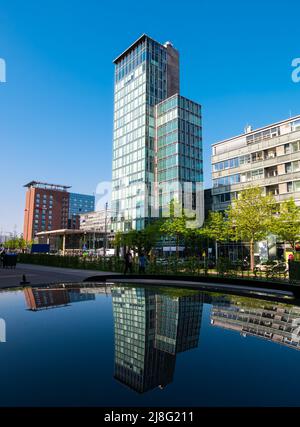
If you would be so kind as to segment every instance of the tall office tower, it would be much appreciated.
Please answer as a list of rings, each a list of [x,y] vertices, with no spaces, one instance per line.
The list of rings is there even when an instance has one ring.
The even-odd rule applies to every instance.
[[[112,290],[112,296],[114,320],[115,354],[115,359],[114,378],[137,392],[142,393],[157,387],[163,388],[172,381],[175,367],[176,355],[155,348],[156,310],[156,296],[154,291],[140,288],[114,287]]]
[[[163,101],[155,107],[155,123],[156,127],[155,150],[154,180],[157,185],[158,203],[160,211],[164,210],[168,211],[171,199],[175,199],[186,207],[190,204],[190,209],[196,209],[196,194],[202,195],[202,188],[196,187],[197,183],[202,185],[203,179],[202,146],[201,109],[200,105],[177,94]],[[201,203],[201,200],[197,200],[198,207]],[[203,220],[203,211],[201,214]]]
[[[156,311],[157,309],[156,322],[155,347],[168,353],[175,354],[189,350],[198,347],[201,326],[203,305],[203,294],[199,292],[192,292],[186,291],[187,295],[179,296],[172,296],[161,293],[156,295]]]
[[[179,54],[169,42],[163,45],[143,34],[136,42],[115,59],[114,124],[113,158],[112,173],[112,219],[114,231],[125,231],[144,228],[151,219],[152,213],[151,207],[159,197],[160,186],[166,181],[202,179],[202,148],[200,106],[179,96]],[[183,151],[187,153],[184,147],[191,150],[184,165],[180,160]],[[174,96],[173,100],[156,108],[157,105]],[[169,150],[173,158],[169,160]],[[169,168],[178,169],[168,172]],[[176,188],[175,182],[171,187]]]
[[[178,296],[174,290],[164,293],[141,288],[112,287],[112,296],[114,320],[115,354],[115,364],[114,377],[134,390],[142,393],[157,387],[163,388],[172,382],[176,363],[176,354],[198,347],[202,316],[203,300],[203,293],[186,291],[185,295]]]

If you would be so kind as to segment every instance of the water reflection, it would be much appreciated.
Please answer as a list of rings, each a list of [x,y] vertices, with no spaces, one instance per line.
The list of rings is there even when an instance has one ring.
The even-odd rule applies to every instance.
[[[143,393],[158,387],[163,388],[173,382],[177,354],[198,348],[201,327],[218,328],[240,333],[242,337],[252,336],[263,339],[295,349],[300,350],[300,307],[276,302],[239,296],[204,292],[186,289],[149,287],[137,287],[132,285],[92,286],[82,286],[78,284],[58,285],[45,288],[41,287],[23,289],[28,309],[34,311],[51,308],[67,306],[74,303],[95,300],[97,294],[103,294],[112,298],[114,326],[114,378],[136,392]],[[203,303],[210,305],[203,317]],[[203,345],[203,350],[207,350],[207,341]],[[86,306],[88,313],[90,308]]]
[[[23,290],[25,297],[26,302],[28,310],[36,311],[44,309],[60,307],[68,305],[72,303],[87,301],[91,300],[95,300],[95,295],[91,293],[85,292],[81,292],[85,289],[79,286],[66,287],[68,288],[59,286],[50,288],[40,288],[36,287],[34,288],[28,287]]]
[[[300,307],[253,299],[234,296],[229,297],[230,304],[213,304],[211,314],[211,325],[217,327],[225,328],[225,329],[239,332],[242,336],[246,337],[251,335],[300,350]]]
[[[142,393],[157,387],[163,388],[173,380],[176,358],[176,354],[197,347],[198,345],[202,314],[203,300],[203,293],[187,290],[153,290],[144,288],[114,287],[112,293],[115,340],[115,369],[114,376],[117,380],[138,392]]]

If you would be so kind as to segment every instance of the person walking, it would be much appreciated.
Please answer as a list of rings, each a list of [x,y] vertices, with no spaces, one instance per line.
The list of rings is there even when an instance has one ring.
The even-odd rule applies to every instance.
[[[129,249],[125,255],[125,267],[124,274],[127,274],[128,271],[128,269],[131,274],[133,271],[133,258],[131,253]]]
[[[0,252],[0,257],[1,265],[4,269],[5,263],[5,258],[6,252],[4,247],[1,247]]]
[[[142,252],[139,256],[139,273],[141,274],[145,274],[145,270],[147,261],[147,259],[144,253]]]

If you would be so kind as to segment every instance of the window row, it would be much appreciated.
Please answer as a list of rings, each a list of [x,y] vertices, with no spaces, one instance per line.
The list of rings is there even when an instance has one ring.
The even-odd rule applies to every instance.
[[[116,129],[115,128],[114,135],[116,139],[121,137],[139,128],[144,126],[146,121],[145,120],[146,117],[144,116],[140,116],[140,117],[127,124],[120,128]]]

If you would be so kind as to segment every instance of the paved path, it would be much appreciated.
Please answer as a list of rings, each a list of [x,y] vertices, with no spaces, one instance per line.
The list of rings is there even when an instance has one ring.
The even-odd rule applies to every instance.
[[[0,268],[0,288],[15,286],[18,286],[22,280],[23,273],[26,275],[26,280],[30,282],[32,285],[52,283],[55,282],[72,282],[70,281],[81,282],[86,278],[92,276],[106,274],[114,274],[114,273],[91,270],[86,270],[62,268],[27,264],[18,264],[16,269],[6,269]]]

